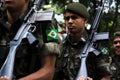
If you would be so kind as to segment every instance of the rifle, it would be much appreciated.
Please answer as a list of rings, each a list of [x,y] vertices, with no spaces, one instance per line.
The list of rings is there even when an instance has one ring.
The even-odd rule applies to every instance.
[[[37,45],[38,43],[38,41],[32,33],[35,31],[36,27],[34,24],[36,21],[36,17],[38,21],[38,17],[42,16],[42,18],[40,18],[40,21],[50,21],[50,19],[53,19],[51,17],[53,13],[51,15],[51,12],[42,12],[38,11],[38,10],[40,6],[41,0],[34,0],[33,6],[31,7],[27,14],[24,18],[24,20],[20,28],[15,36],[11,42],[10,40],[10,50],[6,59],[4,63],[1,68],[0,72],[0,76],[5,76],[9,77],[9,80],[12,80],[13,78],[13,73],[14,63],[16,51],[18,48],[20,44],[24,38],[27,38],[29,42],[29,44],[33,45]]]
[[[93,52],[95,55],[99,55],[101,53],[96,49],[94,48],[94,44],[96,41],[107,40],[109,36],[109,34],[110,33],[106,32],[97,33],[97,30],[100,20],[103,10],[104,6],[103,3],[100,7],[99,5],[98,8],[96,10],[96,15],[92,26],[91,33],[89,36],[89,38],[87,40],[81,55],[80,56],[81,61],[81,65],[78,72],[76,79],[76,80],[79,78],[77,77],[84,76],[85,78],[85,80],[87,80],[87,77],[89,77],[87,73],[86,63],[86,59],[89,53],[89,52]]]

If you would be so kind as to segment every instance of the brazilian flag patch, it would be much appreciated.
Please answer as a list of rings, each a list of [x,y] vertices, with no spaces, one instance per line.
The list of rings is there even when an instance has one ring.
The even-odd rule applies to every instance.
[[[56,29],[50,29],[52,30],[48,29],[46,31],[47,39],[48,41],[52,41],[57,40],[58,42],[58,30]]]

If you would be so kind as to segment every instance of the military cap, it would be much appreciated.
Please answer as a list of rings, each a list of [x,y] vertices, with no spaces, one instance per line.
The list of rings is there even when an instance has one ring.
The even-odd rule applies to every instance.
[[[118,31],[114,33],[114,38],[120,36],[120,31]]]
[[[75,3],[69,3],[66,8],[65,11],[69,10],[70,11],[84,17],[85,18],[89,18],[89,14],[86,7],[82,4],[78,2],[73,2]]]

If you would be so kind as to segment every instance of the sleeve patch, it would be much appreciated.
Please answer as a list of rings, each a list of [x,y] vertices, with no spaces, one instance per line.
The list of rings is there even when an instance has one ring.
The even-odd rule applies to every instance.
[[[51,29],[53,30],[47,29],[46,32],[48,42],[49,41],[54,40],[58,40],[58,30],[56,29]]]

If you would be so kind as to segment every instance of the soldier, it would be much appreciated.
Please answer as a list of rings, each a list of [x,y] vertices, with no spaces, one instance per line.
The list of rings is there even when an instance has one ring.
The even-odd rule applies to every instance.
[[[111,76],[111,80],[120,80],[120,31],[118,31],[114,33],[113,45],[113,49],[114,51],[115,52],[111,53],[112,57],[110,68],[111,73],[112,75]]]
[[[78,72],[79,69],[81,64],[80,64],[81,62],[80,57],[79,57],[81,52],[84,47],[86,39],[85,39],[83,35],[85,31],[85,25],[87,22],[89,17],[89,13],[84,5],[80,3],[76,2],[77,3],[72,3],[68,4],[65,10],[64,15],[65,22],[67,30],[67,35],[66,39],[62,42],[60,46],[61,46],[61,55],[58,59],[58,63],[57,66],[58,66],[56,70],[55,80],[75,80],[77,76]],[[101,80],[97,78],[99,77],[98,73],[99,75],[99,72],[97,72],[97,67],[98,67],[100,62],[98,62],[100,58],[101,54],[97,56],[92,52],[90,52],[87,57],[86,61],[87,67],[88,79],[90,80],[94,79],[92,80]],[[83,77],[78,78],[78,80],[82,80],[84,79],[84,75]]]
[[[55,66],[56,58],[60,51],[59,52],[58,39],[57,30],[55,30],[54,26],[50,26],[52,25],[46,22],[43,27],[42,25],[41,27],[41,22],[37,21],[39,22],[35,22],[36,26],[36,30],[33,33],[33,34],[36,38],[38,41],[38,43],[34,45],[30,44],[29,43],[27,39],[28,38],[23,39],[20,45],[16,51],[14,67],[13,70],[14,70],[13,75],[13,79],[11,80],[52,80],[55,68]],[[3,0],[3,3],[6,9],[5,9],[6,11],[5,12],[0,19],[0,69],[3,64],[9,52],[10,46],[10,41],[13,40],[14,37],[21,26],[23,22],[23,20],[30,8],[32,7],[33,3],[34,0]],[[5,75],[3,76],[1,76],[0,80],[7,80],[10,78]],[[52,31],[52,34],[56,34],[56,36],[52,36],[50,32]],[[49,37],[48,35],[49,33]]]

